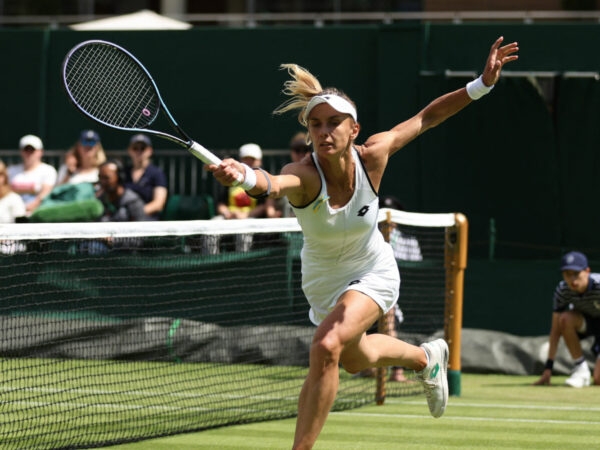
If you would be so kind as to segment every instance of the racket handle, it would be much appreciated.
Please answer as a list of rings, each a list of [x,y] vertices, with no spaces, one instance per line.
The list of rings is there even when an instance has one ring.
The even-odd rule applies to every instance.
[[[206,164],[211,165],[209,164],[220,165],[222,160],[200,144],[194,141],[188,149],[194,156],[202,161]]]
[[[193,141],[192,145],[188,149],[192,155],[204,162],[206,164],[213,164],[217,166],[221,164],[222,160],[210,151],[197,142]],[[237,184],[244,182],[244,174],[238,172],[237,180]]]

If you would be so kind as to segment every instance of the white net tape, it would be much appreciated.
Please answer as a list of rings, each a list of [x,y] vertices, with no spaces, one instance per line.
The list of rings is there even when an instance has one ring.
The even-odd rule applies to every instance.
[[[280,219],[257,219],[190,221],[115,222],[89,223],[0,224],[0,239],[16,240],[85,238],[159,236],[212,235],[220,235],[250,233],[296,232],[301,230],[297,221],[294,217]],[[426,214],[401,211],[384,208],[379,211],[379,222],[387,220],[387,212],[391,212],[391,220],[395,223],[418,227],[446,227],[454,225],[456,216],[452,213],[438,214]]]

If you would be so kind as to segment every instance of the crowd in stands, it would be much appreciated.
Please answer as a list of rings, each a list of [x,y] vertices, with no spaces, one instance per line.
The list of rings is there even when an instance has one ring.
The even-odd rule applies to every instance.
[[[165,211],[169,194],[166,173],[152,162],[153,150],[152,140],[146,134],[135,134],[128,140],[127,157],[122,160],[108,159],[98,132],[94,130],[83,130],[70,148],[66,150],[57,168],[44,161],[44,145],[40,137],[30,134],[24,136],[19,140],[20,163],[6,166],[0,159],[0,223],[29,222],[131,221],[159,220],[166,217]],[[222,190],[215,198],[215,219],[265,218],[288,217],[292,212],[284,200],[263,199],[257,200],[249,197],[240,186]],[[238,157],[250,166],[258,168],[262,166],[262,149],[258,144],[250,143],[240,146]],[[306,142],[306,134],[295,134],[289,144],[291,161],[297,161],[310,152],[310,146]]]
[[[127,150],[130,161],[108,160],[99,135],[95,130],[83,130],[74,143],[65,153],[58,169],[44,162],[44,146],[41,139],[34,135],[23,136],[19,142],[21,162],[7,167],[4,163],[0,163],[0,223],[23,222],[133,221],[159,220],[167,199],[167,181],[164,172],[150,161],[154,150],[149,136],[138,134],[131,137]]]

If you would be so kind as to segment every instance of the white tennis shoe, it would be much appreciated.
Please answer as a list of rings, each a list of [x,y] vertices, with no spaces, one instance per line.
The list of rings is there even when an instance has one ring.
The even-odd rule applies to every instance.
[[[429,363],[424,369],[417,374],[423,385],[430,412],[433,417],[438,418],[444,414],[448,400],[448,391],[447,368],[449,354],[449,350],[446,342],[442,339],[438,339],[428,343],[421,344],[421,347],[425,350],[429,357]]]
[[[590,385],[590,371],[586,361],[582,362],[584,363],[579,364],[575,367],[571,373],[570,377],[565,380],[565,384],[572,387],[577,388],[585,387]]]

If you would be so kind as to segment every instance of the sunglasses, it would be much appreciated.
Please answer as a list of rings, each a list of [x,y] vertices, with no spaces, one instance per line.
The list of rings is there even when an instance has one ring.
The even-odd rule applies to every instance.
[[[137,145],[132,145],[130,148],[135,151],[144,151],[147,147],[147,145],[143,144],[135,144]]]
[[[311,151],[312,150],[310,146],[305,144],[297,144],[293,146],[292,145],[291,149],[293,152],[302,153],[306,153]]]
[[[23,148],[20,150],[27,152],[34,152],[36,149],[34,147],[30,146],[27,146]]]

